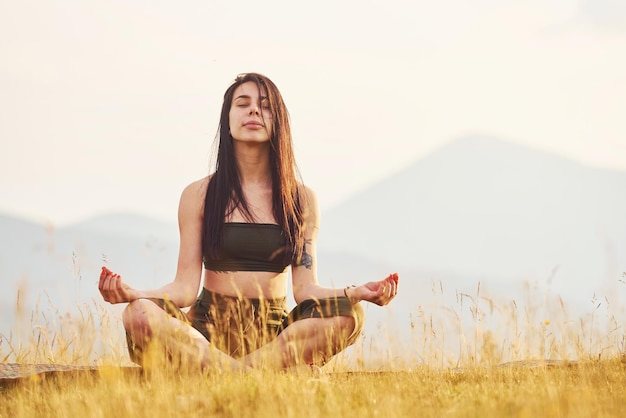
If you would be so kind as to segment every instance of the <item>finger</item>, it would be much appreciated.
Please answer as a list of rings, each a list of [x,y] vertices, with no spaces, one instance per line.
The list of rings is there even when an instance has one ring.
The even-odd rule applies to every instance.
[[[111,281],[111,290],[114,292],[118,293],[121,287],[121,278],[119,274],[114,274]]]
[[[398,277],[397,273],[394,273],[392,276],[392,288],[391,297],[393,297],[397,294],[398,286]]]
[[[108,291],[109,286],[110,276],[108,273],[103,270],[100,277],[99,282],[99,291],[104,292]]]
[[[388,281],[384,280],[380,283],[380,285],[377,292],[379,296],[384,296],[386,292],[387,282]]]
[[[104,278],[103,281],[103,290],[107,291],[108,292],[110,290],[111,286],[112,276],[111,272],[105,272]]]
[[[382,299],[383,301],[389,298],[389,295],[391,286],[388,280],[385,280],[383,283],[382,287],[381,285],[382,291]]]
[[[102,290],[103,288],[103,284],[105,280],[107,275],[106,272],[105,267],[102,267],[102,269],[99,277],[98,286],[99,290]]]
[[[115,281],[116,287],[115,286],[116,297],[118,298],[118,302],[125,302],[127,301],[126,292],[127,287],[124,283],[120,275],[118,274],[116,278],[116,283]]]
[[[107,275],[107,280],[105,284],[105,289],[108,294],[109,298],[116,301],[117,300],[118,286],[119,279],[118,279],[116,274],[115,274],[111,272]]]
[[[111,283],[112,277],[108,274],[106,274],[102,279],[100,284],[99,289],[105,301],[112,302],[111,297]]]
[[[119,301],[119,285],[120,281],[119,279],[119,275],[115,274],[112,273],[109,278],[108,284],[108,288],[107,290],[108,296],[111,302],[114,303]]]
[[[394,277],[389,276],[389,279],[387,279],[387,297],[393,297],[393,292],[395,291],[396,281],[392,278]]]

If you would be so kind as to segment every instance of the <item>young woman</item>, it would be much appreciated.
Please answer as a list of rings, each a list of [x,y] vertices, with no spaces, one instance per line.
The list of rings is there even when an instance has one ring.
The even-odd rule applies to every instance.
[[[176,276],[172,282],[156,290],[137,290],[124,283],[119,275],[103,266],[99,282],[99,289],[104,299],[111,303],[128,303],[123,315],[131,359],[141,365],[156,357],[204,369],[246,370],[250,368],[284,369],[300,365],[322,365],[334,355],[355,342],[363,327],[364,313],[358,301],[366,301],[381,305],[389,303],[397,293],[398,277],[395,273],[382,280],[351,287],[335,289],[319,286],[316,270],[316,239],[319,227],[319,212],[315,194],[299,181],[293,152],[288,113],[279,90],[271,80],[259,73],[240,74],[225,93],[218,132],[219,142],[215,172],[187,186],[181,196],[179,207],[180,248]],[[287,314],[286,297],[290,266],[293,294],[297,306]],[[180,310],[192,306],[187,312]]]

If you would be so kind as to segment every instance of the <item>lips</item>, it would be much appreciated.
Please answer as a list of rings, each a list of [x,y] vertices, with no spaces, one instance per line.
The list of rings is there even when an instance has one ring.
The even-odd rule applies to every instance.
[[[262,128],[263,126],[263,124],[259,122],[255,121],[249,121],[244,123],[244,126],[250,128]]]

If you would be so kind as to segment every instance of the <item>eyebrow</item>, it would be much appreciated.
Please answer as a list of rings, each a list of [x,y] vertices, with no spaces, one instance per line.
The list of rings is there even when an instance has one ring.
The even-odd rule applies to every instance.
[[[251,99],[251,96],[244,94],[243,94],[234,98],[233,100],[244,99]],[[261,101],[266,100],[269,98],[266,96],[262,96],[260,97]]]

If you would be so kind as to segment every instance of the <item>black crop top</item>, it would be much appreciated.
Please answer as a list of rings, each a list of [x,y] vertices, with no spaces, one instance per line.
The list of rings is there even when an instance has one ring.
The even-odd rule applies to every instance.
[[[205,269],[216,271],[261,271],[282,273],[289,264],[284,263],[284,253],[286,249],[286,241],[279,226],[275,224],[259,223],[244,223],[235,222],[223,224],[222,245],[219,258],[214,259],[205,253],[203,259]]]

